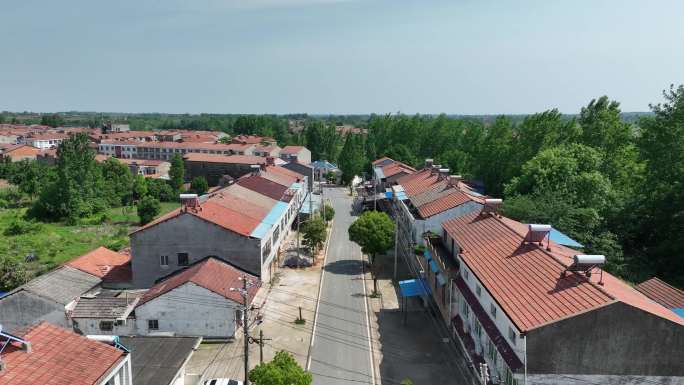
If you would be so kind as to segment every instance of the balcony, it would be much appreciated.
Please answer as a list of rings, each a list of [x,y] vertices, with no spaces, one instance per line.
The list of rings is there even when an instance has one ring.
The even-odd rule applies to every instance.
[[[440,237],[432,235],[425,236],[427,246],[427,250],[429,251],[441,270],[445,272],[447,277],[451,279],[455,278],[458,274],[459,265],[456,259],[443,243]]]

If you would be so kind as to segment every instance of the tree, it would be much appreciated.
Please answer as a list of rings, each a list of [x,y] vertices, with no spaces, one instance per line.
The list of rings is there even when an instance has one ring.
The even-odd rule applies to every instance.
[[[147,188],[148,195],[153,197],[158,200],[162,202],[173,202],[177,200],[177,197],[169,183],[165,180],[161,179],[150,178],[146,178]]]
[[[140,224],[143,225],[148,223],[152,221],[159,213],[161,209],[160,202],[156,199],[149,196],[144,196],[139,202],[137,206],[137,212],[140,219]]]
[[[134,178],[128,166],[122,163],[115,158],[107,158],[101,165],[106,191],[105,196],[111,206],[120,206],[127,203],[130,200],[134,182]]]
[[[231,137],[229,136],[224,136],[220,138],[218,142],[222,144],[227,144],[231,143]]]
[[[208,183],[205,177],[203,176],[197,176],[192,179],[190,189],[195,193],[199,195],[203,195],[207,192],[209,188]]]
[[[41,125],[43,125],[53,127],[59,127],[64,125],[64,118],[59,114],[54,113],[56,114],[42,115],[41,118]]]
[[[666,102],[650,106],[655,116],[642,119],[639,124],[642,136],[638,139],[639,156],[645,164],[645,186],[635,198],[630,206],[636,206],[634,216],[628,221],[637,223],[627,237],[628,248],[638,257],[639,266],[644,266],[644,271],[649,274],[654,274],[684,287],[684,260],[681,253],[684,248],[684,239],[681,235],[684,231],[684,172],[684,85],[676,87],[672,86],[662,93]]]
[[[89,146],[89,139],[85,134],[79,133],[62,142],[59,146],[57,152],[57,161],[54,175],[44,182],[47,186],[42,189],[38,198],[31,208],[29,215],[48,220],[58,220],[66,218],[69,223],[74,223],[80,218],[89,216],[102,211],[108,206],[103,194],[105,187],[101,169],[95,160],[95,153]]]
[[[27,270],[25,264],[7,256],[0,256],[0,290],[4,291],[8,291],[28,282],[30,275]]]
[[[32,198],[39,193],[44,177],[47,172],[44,166],[35,161],[24,160],[12,164],[8,167],[10,170],[8,177],[9,182],[17,186],[21,192]]]
[[[342,172],[342,183],[346,185],[351,182],[355,175],[361,175],[363,171],[366,160],[363,150],[363,138],[361,135],[351,134],[352,133],[346,135],[344,145],[338,159],[338,166]]]
[[[307,221],[300,227],[303,235],[303,241],[302,243],[308,247],[313,256],[325,240],[327,235],[325,222],[323,220],[320,216],[314,216]]]
[[[183,158],[180,154],[174,154],[171,160],[171,164],[169,173],[170,181],[171,185],[175,191],[180,191],[184,183],[184,178],[185,174]]]
[[[377,293],[377,275],[375,271],[375,263],[376,255],[388,251],[394,244],[394,237],[395,225],[387,214],[383,212],[373,211],[366,211],[359,218],[352,223],[348,230],[350,240],[360,245],[363,253],[367,254],[370,258],[371,270],[373,274],[374,284],[374,292]]]
[[[147,188],[147,183],[144,176],[140,175],[135,175],[133,179],[133,183],[132,188],[131,197],[133,201],[138,201],[148,194]]]
[[[301,368],[293,357],[288,353],[284,351],[278,351],[272,361],[267,363],[262,363],[258,365],[249,372],[249,379],[255,385],[310,385],[312,382],[312,374]]]

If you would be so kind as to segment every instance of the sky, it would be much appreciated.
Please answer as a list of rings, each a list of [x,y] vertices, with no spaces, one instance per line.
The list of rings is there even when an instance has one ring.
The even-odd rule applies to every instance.
[[[662,89],[684,82],[684,30],[681,23],[684,1],[602,0],[253,0],[41,0],[0,0],[0,110],[41,112],[72,111],[199,113],[398,113],[500,114],[533,113],[556,107],[563,113],[576,113],[593,98],[605,95],[620,102],[623,111],[648,111],[648,104],[660,102]]]

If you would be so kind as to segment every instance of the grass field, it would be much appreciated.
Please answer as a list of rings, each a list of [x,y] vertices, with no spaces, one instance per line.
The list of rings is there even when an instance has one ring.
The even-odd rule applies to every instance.
[[[33,253],[38,259],[29,264],[29,269],[36,274],[50,269],[66,261],[83,254],[97,247],[102,246],[118,249],[128,246],[128,234],[138,226],[138,218],[135,208],[124,209],[120,208],[114,208],[107,211],[105,215],[83,220],[81,224],[70,226],[60,223],[37,223],[33,230],[24,234],[9,236],[4,234],[5,230],[16,216],[22,217],[25,212],[25,207],[15,209],[0,209],[0,255],[23,260],[27,254]],[[180,206],[178,203],[162,203],[160,216]]]

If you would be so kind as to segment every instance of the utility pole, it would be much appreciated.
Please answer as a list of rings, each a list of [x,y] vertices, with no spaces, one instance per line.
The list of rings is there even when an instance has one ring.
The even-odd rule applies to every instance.
[[[264,338],[263,335],[263,330],[259,330],[259,337],[258,339],[252,338],[250,336],[250,343],[255,343],[259,344],[260,350],[260,362],[262,365],[263,361],[263,349],[265,342],[263,341],[272,340],[269,338]]]
[[[244,274],[240,279],[243,284],[242,288],[230,288],[231,291],[238,291],[241,295],[243,299],[243,323],[244,345],[244,385],[249,385],[249,341],[250,337],[248,327],[248,304],[249,296],[248,289],[254,282],[249,281]]]

